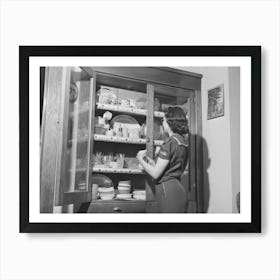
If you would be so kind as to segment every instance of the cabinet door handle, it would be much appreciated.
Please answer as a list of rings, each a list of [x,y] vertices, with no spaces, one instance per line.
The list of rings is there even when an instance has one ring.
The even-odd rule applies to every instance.
[[[114,207],[113,210],[114,213],[121,213],[122,211],[123,210],[119,207]]]

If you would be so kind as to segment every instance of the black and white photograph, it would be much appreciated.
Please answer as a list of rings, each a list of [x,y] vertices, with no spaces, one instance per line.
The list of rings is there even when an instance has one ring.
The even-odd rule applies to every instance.
[[[24,59],[26,52],[30,51],[29,69],[30,113],[29,125],[33,132],[30,140],[30,166],[35,171],[30,178],[29,197],[25,200],[26,193],[22,187],[21,211],[25,213],[27,206],[30,222],[53,222],[64,227],[66,223],[92,225],[99,223],[103,228],[94,227],[93,231],[126,231],[125,223],[135,226],[139,231],[160,230],[177,231],[176,227],[195,225],[189,229],[194,232],[197,226],[211,223],[223,231],[233,231],[254,224],[250,230],[260,230],[255,224],[259,205],[256,199],[254,205],[251,198],[258,194],[257,190],[246,187],[251,185],[250,170],[250,154],[257,156],[259,149],[251,147],[250,118],[251,95],[250,91],[252,74],[258,75],[257,66],[251,63],[250,52],[259,54],[260,47],[220,48],[221,52],[240,54],[249,53],[248,57],[241,56],[196,58],[191,56],[168,56],[180,51],[184,54],[197,49],[183,48],[142,47],[138,48],[115,47],[105,48],[105,55],[97,55],[103,48],[87,48],[93,55],[89,57],[67,56],[46,57],[43,53],[50,50],[67,55],[67,50],[79,52],[87,49],[49,47],[41,49],[35,47],[36,51],[42,51],[42,57],[32,57],[33,48],[21,47],[23,67],[27,65]],[[125,55],[114,56],[115,52],[125,53],[128,49],[137,56]],[[155,51],[163,51],[166,57],[154,55]],[[245,131],[244,138],[240,138],[240,131]],[[254,123],[253,129],[258,129],[258,124]],[[139,228],[144,223],[148,226]],[[35,105],[40,103],[40,108]]]
[[[208,119],[219,117],[224,115],[224,94],[223,85],[220,85],[212,89],[208,90]]]
[[[195,213],[239,213],[237,198],[240,192],[239,177],[240,157],[233,158],[233,154],[240,154],[239,129],[240,67],[201,67],[188,72],[188,67],[173,68],[165,67],[41,67],[41,110],[42,114],[41,131],[41,154],[40,213]],[[216,124],[216,128],[211,130],[211,123],[203,119],[202,114],[203,108],[201,88],[217,82],[227,82],[228,114]],[[208,91],[208,116],[216,117],[223,112],[223,92],[220,86]],[[62,118],[58,125],[54,115],[57,111]],[[230,141],[236,139],[235,146],[231,146]],[[202,135],[202,127],[209,130]],[[57,188],[50,191],[50,185]],[[221,152],[225,157],[220,161]],[[235,139],[230,139],[231,134]]]

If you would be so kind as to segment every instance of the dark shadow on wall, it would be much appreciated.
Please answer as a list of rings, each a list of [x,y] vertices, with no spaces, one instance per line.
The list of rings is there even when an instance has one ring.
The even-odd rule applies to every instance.
[[[210,192],[209,179],[208,170],[210,166],[211,162],[208,146],[206,140],[202,137],[198,135],[196,135],[196,142],[199,143],[198,152],[199,155],[201,160],[200,170],[197,170],[197,175],[199,178],[199,182],[201,182],[198,186],[197,193],[200,206],[199,212],[206,213],[207,213],[209,208]]]
[[[194,144],[189,147],[196,147],[199,149],[194,151],[189,150],[189,161],[193,157],[195,157],[193,169],[190,166],[188,172],[184,172],[181,178],[181,182],[185,189],[187,196],[187,203],[186,207],[187,209],[186,213],[207,213],[209,207],[210,191],[209,182],[208,169],[210,165],[211,159],[210,161],[208,146],[205,139],[199,135],[189,134],[189,142]]]

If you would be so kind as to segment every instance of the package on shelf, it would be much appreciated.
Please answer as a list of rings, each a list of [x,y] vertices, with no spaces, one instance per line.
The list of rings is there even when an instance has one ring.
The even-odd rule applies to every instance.
[[[111,153],[106,154],[101,152],[96,152],[93,156],[93,166],[96,168],[105,168],[120,169],[124,167],[125,158],[125,154],[121,153],[115,153],[117,154]]]
[[[111,88],[103,86],[101,86],[97,93],[96,92],[98,102],[102,104],[113,104],[118,105],[118,100],[116,94],[113,93],[115,92],[111,90]]]
[[[137,108],[137,100],[144,98],[145,98],[146,93],[145,93],[123,89],[111,87],[101,85],[99,90],[97,91],[98,101],[98,102],[102,104],[106,104],[119,105],[124,107]]]
[[[103,117],[102,117],[99,116],[94,118],[94,133],[97,134],[102,135],[106,135],[106,134],[108,131],[110,127],[110,126],[107,119]],[[110,113],[109,111],[108,113]]]
[[[136,169],[140,168],[139,164],[139,160],[138,162],[137,158],[133,157],[126,157],[124,160],[124,168],[132,169]]]
[[[139,139],[140,137],[140,125],[138,124],[133,124],[125,123],[115,122],[113,126],[114,135],[121,137],[135,139]]]

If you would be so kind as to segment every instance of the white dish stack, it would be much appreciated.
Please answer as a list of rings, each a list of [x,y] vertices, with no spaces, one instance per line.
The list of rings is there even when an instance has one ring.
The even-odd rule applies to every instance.
[[[146,200],[146,191],[144,190],[134,190],[133,193],[133,198],[137,200]]]
[[[115,194],[114,187],[99,187],[98,190],[99,195],[101,200],[112,200],[114,198]]]
[[[117,188],[118,189],[118,193],[116,197],[116,198],[121,199],[130,199],[131,197],[131,181],[119,181]]]

